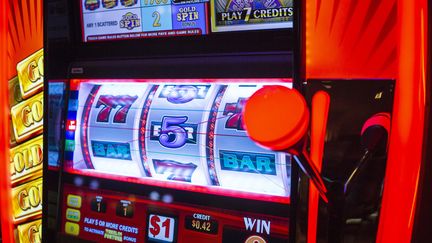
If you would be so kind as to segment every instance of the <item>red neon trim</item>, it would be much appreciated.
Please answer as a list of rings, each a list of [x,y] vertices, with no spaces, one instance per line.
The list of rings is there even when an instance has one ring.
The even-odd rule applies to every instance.
[[[85,108],[86,108],[83,114],[81,124],[81,130],[80,132],[81,136],[80,138],[82,146],[82,152],[84,160],[86,164],[88,169],[94,169],[94,168],[90,155],[90,146],[88,140],[88,129],[89,117],[92,105],[93,105],[94,101],[95,98],[100,88],[100,85],[95,85],[92,89],[85,103]]]
[[[224,78],[222,79],[202,78],[196,79],[72,79],[70,84],[71,90],[79,90],[79,83],[88,83],[90,82],[95,83],[118,82],[127,82],[150,83],[155,83],[153,84],[162,83],[215,83],[219,84],[240,83],[281,83],[279,82],[288,83],[292,83],[293,80],[290,78],[258,78],[242,79],[236,78],[228,79]]]
[[[209,115],[207,127],[208,135],[205,142],[206,144],[206,153],[208,154],[207,161],[208,169],[212,185],[219,186],[220,184],[216,170],[214,151],[215,152],[214,146],[215,142],[215,137],[216,121],[221,101],[224,94],[226,92],[227,86],[223,86],[217,93],[212,103],[212,107]]]
[[[3,161],[0,164],[0,205],[1,209],[0,211],[2,242],[13,242],[13,231],[11,203],[11,187],[9,161],[9,115],[9,101],[7,69],[9,65],[7,55],[7,39],[8,33],[7,22],[9,14],[9,1],[0,1],[0,60],[2,60],[2,64],[0,66],[0,131],[0,161]]]
[[[428,0],[409,1],[399,0],[365,1],[338,1],[339,6],[335,8],[334,3],[324,4],[318,4],[319,0],[306,0],[306,31],[305,52],[306,78],[383,78],[396,79],[392,130],[390,136],[389,151],[377,239],[378,243],[396,242],[407,243],[411,241],[412,227],[412,214],[415,210],[415,195],[421,162],[421,151],[423,143],[424,113],[425,109],[425,78],[427,45],[428,41],[427,36],[428,22],[424,19],[428,14]],[[365,17],[369,14],[370,18]]]
[[[71,80],[70,81],[70,90],[75,90],[73,91],[79,90],[80,84],[82,81],[78,79],[73,79]]]
[[[424,104],[422,105],[426,106],[426,86],[427,78],[426,76],[427,68],[425,63],[427,62],[427,56],[426,58],[427,53],[426,49],[428,48],[426,44],[427,34],[425,33],[427,28],[426,26],[425,28],[425,11],[422,11],[421,14],[421,49],[420,53],[421,57],[421,65],[422,85],[424,97],[423,98]],[[421,167],[419,167],[419,170],[417,174],[414,196],[415,201],[412,204],[411,212],[409,221],[409,225],[413,224],[414,215],[416,210],[417,202],[416,203],[417,196],[419,179],[420,175],[420,171]]]
[[[330,102],[330,96],[324,91],[319,91],[312,97],[311,118],[311,134],[310,157],[312,161],[315,165],[318,170],[321,171],[323,155],[324,145]],[[318,214],[319,198],[319,194],[315,186],[311,183],[309,186],[309,199],[308,220],[307,243],[316,243],[317,228]]]
[[[209,35],[210,33],[209,34],[210,30],[210,25],[209,21],[210,22],[209,18],[206,17],[209,16],[208,11],[209,13],[208,7],[209,9],[209,4],[204,3],[205,17],[205,22],[206,22],[205,26],[206,30],[206,34],[204,35]]]
[[[83,10],[83,4],[81,0],[79,0],[80,2],[80,11],[81,27],[81,33],[82,37],[81,38],[83,42],[84,42],[88,41],[85,39],[84,28]]]
[[[146,176],[150,177],[152,176],[148,159],[146,151],[146,145],[145,141],[147,129],[146,130],[146,125],[151,104],[154,98],[155,93],[159,86],[155,84],[147,96],[145,103],[144,101],[144,106],[142,110],[141,115],[139,129],[139,147],[141,160]]]
[[[193,185],[184,183],[180,183],[168,181],[162,181],[156,180],[152,178],[147,178],[129,177],[125,176],[108,174],[95,171],[91,171],[79,170],[71,168],[65,168],[65,171],[72,174],[76,174],[80,175],[89,176],[118,181],[154,186],[179,190],[196,192],[201,193],[217,195],[238,198],[279,203],[284,204],[290,204],[290,197],[269,195],[262,194],[249,192],[241,192],[236,190],[232,190],[224,188],[208,186]]]
[[[413,215],[416,205],[416,194],[422,157],[425,104],[425,94],[424,83],[426,82],[424,73],[427,69],[426,64],[427,43],[428,43],[426,32],[428,28],[427,22],[421,16],[428,16],[427,0],[409,1],[397,0],[400,32],[398,37],[400,42],[398,59],[399,63],[398,78],[396,86],[394,110],[392,124],[392,129],[390,137],[388,167],[387,165],[383,197],[377,239],[377,243],[398,242],[411,242],[413,223]]]

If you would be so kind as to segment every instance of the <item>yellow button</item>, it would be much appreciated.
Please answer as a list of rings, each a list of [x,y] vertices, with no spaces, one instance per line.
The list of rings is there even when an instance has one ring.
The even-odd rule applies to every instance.
[[[66,211],[66,219],[71,221],[78,222],[80,221],[80,211],[75,209],[68,208]]]
[[[78,236],[79,234],[80,228],[79,230],[79,225],[75,223],[67,222],[66,221],[65,228],[65,232],[70,235]]]
[[[81,197],[76,195],[69,194],[67,197],[67,206],[75,208],[81,208],[82,202]]]

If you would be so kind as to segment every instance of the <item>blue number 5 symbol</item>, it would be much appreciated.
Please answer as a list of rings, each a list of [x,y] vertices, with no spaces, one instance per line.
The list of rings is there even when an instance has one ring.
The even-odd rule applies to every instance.
[[[159,141],[162,146],[169,148],[177,148],[181,147],[186,144],[187,138],[187,131],[179,125],[184,123],[188,120],[187,116],[166,116],[162,118],[161,133],[159,137]]]

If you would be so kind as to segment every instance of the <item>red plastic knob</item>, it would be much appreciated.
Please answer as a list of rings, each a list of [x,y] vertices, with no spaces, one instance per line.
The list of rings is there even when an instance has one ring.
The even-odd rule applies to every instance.
[[[274,150],[283,150],[288,149],[297,144],[306,134],[308,127],[310,114],[306,102],[301,94],[296,90],[283,86],[276,85],[274,86],[265,86],[253,94],[246,103],[243,113],[243,119],[244,125],[250,138],[259,144],[267,148]]]

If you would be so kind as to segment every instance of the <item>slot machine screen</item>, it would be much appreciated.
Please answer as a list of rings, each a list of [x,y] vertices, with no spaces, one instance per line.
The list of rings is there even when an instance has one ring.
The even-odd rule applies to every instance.
[[[86,42],[148,38],[156,38],[174,36],[197,36],[220,32],[254,30],[285,29],[293,27],[293,4],[291,0],[175,0],[80,0],[82,40]]]
[[[224,242],[261,238],[271,242],[284,242],[288,239],[289,211],[268,213],[275,210],[264,205],[280,205],[288,210],[290,202],[291,172],[291,156],[286,153],[270,151],[256,145],[247,135],[242,122],[242,110],[247,98],[264,85],[282,85],[291,87],[291,79],[246,79],[140,80],[88,80],[71,80],[66,123],[63,171],[73,175],[104,179],[113,182],[119,181],[141,186],[137,194],[132,195],[118,191],[109,191],[94,183],[86,190],[78,178],[72,183],[65,183],[63,190],[64,233],[89,239],[102,236],[109,239],[131,239],[136,242],[146,239],[150,242],[206,242],[196,240],[214,239],[208,242]],[[221,204],[235,200],[253,201],[259,203],[261,209],[242,208],[250,213],[235,210],[225,203],[224,209],[218,208],[219,198]],[[146,187],[172,190],[167,196],[157,190],[140,196]],[[195,204],[206,195],[210,195],[217,199]],[[189,191],[198,195],[179,202]],[[125,227],[112,228],[114,223]]]

